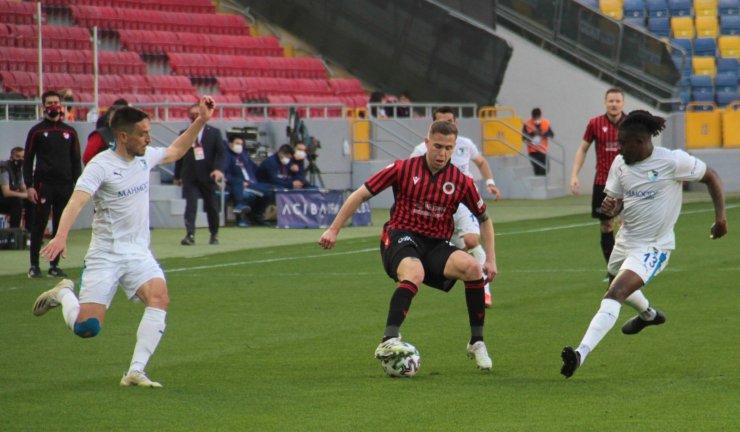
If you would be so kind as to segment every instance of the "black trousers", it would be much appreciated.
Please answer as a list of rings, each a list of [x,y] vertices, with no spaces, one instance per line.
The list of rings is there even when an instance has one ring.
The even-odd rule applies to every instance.
[[[9,222],[9,226],[12,228],[19,228],[21,223],[22,213],[25,199],[14,197],[0,197],[0,213],[8,214],[10,219]]]
[[[52,234],[56,235],[62,212],[72,194],[74,185],[73,183],[65,184],[49,184],[43,183],[35,187],[39,198],[39,203],[35,205],[33,221],[31,232],[30,259],[31,266],[39,266],[39,259],[41,244],[43,240],[44,232],[48,223],[50,214],[52,217]],[[52,267],[57,265],[61,256],[59,254],[51,263]]]
[[[207,215],[209,230],[212,235],[218,233],[219,225],[219,203],[215,192],[217,187],[215,183],[211,181],[206,183],[202,182],[187,182],[183,181],[183,197],[186,201],[186,205],[184,218],[187,235],[195,235],[195,224],[197,209],[197,201],[199,197],[203,199],[204,209]]]
[[[536,152],[529,153],[529,157],[532,159],[531,163],[533,167],[535,176],[546,176],[546,167],[538,165],[535,161],[537,161],[544,165],[546,165],[547,158],[546,153],[539,152],[535,151]]]

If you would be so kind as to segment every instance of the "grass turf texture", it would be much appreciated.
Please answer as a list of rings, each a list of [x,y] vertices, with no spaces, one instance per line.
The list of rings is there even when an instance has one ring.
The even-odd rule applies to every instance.
[[[314,242],[182,258],[163,258],[172,300],[166,334],[148,368],[149,375],[166,386],[162,389],[119,388],[118,381],[130,358],[142,309],[117,295],[99,337],[87,340],[76,338],[63,325],[59,309],[37,319],[29,311],[37,294],[53,285],[53,279],[29,280],[23,275],[4,276],[0,291],[0,430],[376,430],[380,429],[425,430],[633,430],[698,431],[738,430],[740,323],[737,313],[738,243],[732,224],[740,215],[740,200],[730,199],[730,236],[714,242],[707,239],[713,216],[710,203],[687,204],[677,226],[677,248],[666,270],[644,291],[653,304],[667,314],[667,323],[634,336],[623,336],[618,328],[635,313],[624,306],[616,326],[571,379],[559,376],[561,347],[579,342],[605,291],[597,225],[582,215],[496,224],[499,274],[494,285],[494,305],[486,319],[487,343],[494,360],[493,373],[480,373],[465,355],[468,329],[462,283],[446,294],[424,286],[414,301],[401,333],[421,350],[422,364],[419,374],[411,379],[389,379],[371,355],[381,336],[394,284],[384,275],[377,250],[379,237],[341,238],[337,248],[324,253]],[[80,271],[69,266],[72,277]]]

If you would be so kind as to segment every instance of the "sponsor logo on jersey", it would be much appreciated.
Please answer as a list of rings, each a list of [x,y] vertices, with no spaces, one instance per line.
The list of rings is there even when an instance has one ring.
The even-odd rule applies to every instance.
[[[653,182],[657,181],[658,177],[658,171],[656,170],[650,170],[648,173],[648,179],[652,182]]]
[[[625,197],[636,198],[642,200],[649,200],[654,199],[657,194],[657,191],[649,190],[645,191],[631,190],[625,194]]]
[[[608,127],[607,126],[603,126],[602,129],[602,130],[605,134],[608,130]]]
[[[447,182],[443,184],[442,189],[443,192],[448,195],[452,195],[455,191],[455,185],[451,182]]]
[[[64,132],[63,135],[64,139],[67,140],[70,138],[70,134],[68,132]]]
[[[122,198],[134,195],[138,193],[147,191],[148,187],[148,181],[137,186],[133,186],[127,189],[121,190],[117,192],[117,197]]]
[[[419,179],[419,177],[418,176],[414,176],[413,178],[413,182],[415,186],[418,183]]]
[[[148,164],[146,160],[142,158],[138,160],[140,164],[143,169],[148,169]]]
[[[121,171],[119,170],[114,170],[113,173],[113,175],[120,177],[123,177]]]

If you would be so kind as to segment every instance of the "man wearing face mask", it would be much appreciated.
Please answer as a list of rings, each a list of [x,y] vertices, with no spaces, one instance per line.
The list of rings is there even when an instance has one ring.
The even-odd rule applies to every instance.
[[[295,151],[289,144],[284,144],[279,148],[277,152],[264,160],[260,165],[257,171],[258,180],[276,187],[284,189],[302,189],[309,183],[304,179],[302,180],[296,177],[296,173],[291,168]]]
[[[61,103],[62,98],[57,91],[46,91],[41,97],[44,110],[44,120],[32,127],[28,134],[25,146],[25,156],[23,164],[23,176],[29,201],[34,204],[34,219],[31,234],[29,279],[43,277],[39,265],[39,253],[45,230],[51,213],[53,232],[55,236],[62,212],[72,193],[74,185],[81,172],[81,159],[79,141],[75,130],[63,122],[64,115]],[[59,256],[50,262],[49,275],[55,277],[68,277],[58,266]]]
[[[21,223],[22,211],[24,206],[24,202],[28,197],[25,186],[23,182],[22,169],[24,154],[24,149],[20,147],[16,147],[11,150],[10,159],[0,163],[0,213],[7,213],[11,217],[9,222],[10,228],[19,228]]]
[[[268,203],[274,199],[274,192],[271,186],[257,181],[257,165],[253,162],[248,153],[244,151],[244,139],[237,135],[233,135],[228,144],[228,151],[226,157],[226,167],[225,171],[226,187],[234,204],[234,212],[237,218],[237,225],[241,227],[248,227],[247,214],[251,216],[253,222],[260,225],[264,224],[264,210]]]
[[[299,142],[295,144],[293,157],[290,164],[290,168],[294,180],[298,180],[303,184],[303,188],[314,188],[315,186],[310,183],[306,176],[306,168],[307,148],[306,144]]]
[[[200,132],[194,144],[184,157],[176,162],[174,176],[175,184],[182,186],[183,192],[183,197],[186,201],[184,220],[185,220],[186,235],[181,242],[182,245],[189,246],[195,244],[195,224],[198,196],[203,199],[204,207],[207,217],[210,234],[209,244],[214,245],[219,244],[218,236],[219,224],[219,203],[215,192],[223,178],[224,154],[223,138],[220,131],[213,127],[206,125]],[[192,123],[199,117],[199,105],[195,104],[190,107],[188,117]]]
[[[547,153],[549,145],[548,139],[554,137],[554,133],[551,129],[549,119],[543,118],[540,108],[534,108],[531,113],[531,118],[524,123],[523,129],[529,157],[536,176],[546,176],[546,167]]]

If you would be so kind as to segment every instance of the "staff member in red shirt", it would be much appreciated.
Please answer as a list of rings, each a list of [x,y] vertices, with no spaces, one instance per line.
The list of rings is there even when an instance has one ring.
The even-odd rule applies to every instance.
[[[401,341],[399,331],[413,299],[422,283],[446,292],[452,288],[456,280],[464,281],[471,336],[467,346],[467,356],[475,360],[478,367],[485,370],[491,369],[492,363],[483,339],[483,332],[485,313],[484,284],[497,273],[494,249],[494,233],[492,221],[486,215],[486,207],[477,190],[472,179],[450,163],[458,133],[456,126],[449,121],[434,121],[424,142],[428,145],[426,155],[396,161],[371,177],[347,199],[329,228],[322,235],[318,243],[325,249],[333,248],[340,229],[359,207],[361,203],[389,187],[393,188],[395,200],[390,219],[384,226],[381,241],[381,255],[385,270],[398,284],[391,299],[384,336],[374,355],[381,360],[409,354],[408,349]],[[486,278],[481,278],[481,266],[474,257],[456,247],[449,241],[454,229],[453,214],[460,204],[465,204],[479,221],[487,258],[482,270]]]
[[[605,97],[606,114],[590,119],[580,145],[576,152],[572,170],[570,186],[573,194],[578,194],[580,185],[578,176],[592,142],[596,142],[596,173],[593,185],[592,201],[591,206],[593,218],[600,219],[601,245],[603,256],[608,264],[615,241],[613,217],[601,212],[601,204],[606,196],[604,192],[607,177],[614,158],[619,154],[618,135],[618,128],[625,116],[623,112],[624,104],[624,93],[622,89],[615,87],[607,90]]]

